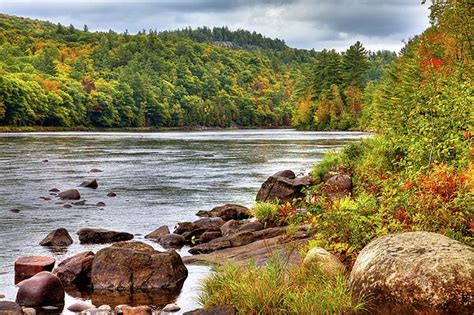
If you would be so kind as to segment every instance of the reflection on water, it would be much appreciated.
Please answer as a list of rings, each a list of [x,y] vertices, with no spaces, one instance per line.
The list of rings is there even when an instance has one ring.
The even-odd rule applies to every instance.
[[[14,299],[16,290],[14,286],[13,263],[16,258],[23,255],[45,255],[54,257],[58,262],[69,256],[85,250],[97,251],[105,245],[80,245],[75,232],[84,227],[100,227],[133,233],[136,240],[147,242],[157,249],[161,249],[159,245],[144,239],[144,235],[165,224],[172,228],[176,222],[194,220],[196,211],[227,203],[238,203],[250,206],[261,183],[270,175],[279,170],[291,169],[298,173],[305,173],[328,150],[339,148],[347,142],[359,139],[365,135],[361,133],[333,132],[299,132],[291,130],[247,130],[239,131],[173,132],[151,133],[52,133],[0,134],[0,293],[6,295],[8,299]],[[181,307],[185,310],[196,307],[195,299],[197,280],[210,268],[193,266],[189,268],[190,274],[178,299]],[[67,228],[75,242],[65,250],[52,252],[38,244],[50,231],[60,227]],[[48,191],[52,188],[65,189],[78,188],[86,204],[66,208]],[[77,186],[83,181],[97,178],[100,187],[94,190]],[[93,168],[102,169],[101,173],[90,173]],[[107,197],[108,192],[115,192],[117,197]],[[104,202],[106,207],[96,207],[97,202]],[[181,255],[187,255],[187,248],[180,250]],[[66,304],[73,299],[69,296]]]

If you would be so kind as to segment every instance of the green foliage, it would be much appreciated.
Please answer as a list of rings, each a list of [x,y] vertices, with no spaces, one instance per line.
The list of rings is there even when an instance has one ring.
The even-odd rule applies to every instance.
[[[206,308],[216,306],[229,305],[234,307],[242,314],[338,314],[359,311],[363,309],[364,303],[360,301],[353,302],[352,295],[347,280],[341,276],[329,278],[322,273],[316,264],[306,267],[288,266],[282,258],[275,256],[264,266],[256,266],[253,262],[243,266],[232,265],[232,264],[217,268],[216,272],[203,282],[199,302]]]
[[[279,211],[278,212],[279,207],[277,203],[263,202],[257,202],[252,209],[252,213],[258,221],[265,225],[273,226],[279,224],[282,218]]]

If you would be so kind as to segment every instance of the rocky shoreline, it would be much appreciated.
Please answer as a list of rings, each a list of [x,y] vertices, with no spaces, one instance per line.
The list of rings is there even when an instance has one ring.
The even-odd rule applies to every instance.
[[[161,245],[167,251],[158,251],[148,244],[133,240],[134,234],[97,228],[84,228],[76,232],[81,244],[112,244],[95,252],[89,251],[80,252],[62,261],[54,268],[56,262],[52,257],[34,256],[19,257],[15,263],[15,278],[18,288],[16,302],[0,301],[0,314],[37,314],[47,309],[48,313],[60,313],[64,305],[65,292],[78,297],[102,296],[103,305],[93,305],[91,301],[79,301],[67,307],[68,311],[84,314],[164,314],[180,311],[180,306],[173,303],[180,292],[188,275],[187,264],[213,264],[218,265],[231,262],[243,265],[251,258],[259,265],[265,264],[271,256],[277,254],[286,258],[289,264],[300,265],[318,263],[324,272],[331,275],[344,274],[348,276],[356,296],[370,296],[371,305],[378,314],[389,314],[394,309],[402,312],[419,311],[429,314],[467,313],[474,304],[474,290],[472,286],[474,275],[474,252],[471,247],[437,234],[424,232],[412,232],[386,236],[371,242],[359,255],[350,274],[337,257],[321,248],[313,248],[303,258],[299,251],[310,240],[313,232],[310,224],[301,224],[291,229],[287,226],[267,226],[253,218],[251,209],[235,204],[227,204],[208,210],[200,210],[195,214],[200,218],[192,222],[178,222],[172,233],[167,226],[161,226],[144,237]],[[270,176],[263,184],[256,197],[257,201],[287,202],[303,196],[302,190],[314,183],[310,176],[297,177],[292,171],[285,170]],[[327,183],[334,198],[341,198],[351,194],[352,182],[349,175],[329,173],[322,179]],[[66,229],[60,228],[48,234],[39,245],[54,248],[69,246],[73,240]],[[71,189],[61,192],[51,188],[51,195],[63,200],[80,200],[79,190]],[[230,307],[224,306],[209,310],[198,309],[184,314],[236,314],[236,310]],[[121,297],[130,294],[141,296],[135,300],[142,301],[129,306],[121,302]],[[181,257],[175,250],[184,246],[190,246],[190,256]],[[98,188],[96,179],[81,183],[81,187]],[[147,301],[154,301],[151,306]],[[156,301],[163,301],[157,306]],[[421,273],[424,277],[415,276]]]

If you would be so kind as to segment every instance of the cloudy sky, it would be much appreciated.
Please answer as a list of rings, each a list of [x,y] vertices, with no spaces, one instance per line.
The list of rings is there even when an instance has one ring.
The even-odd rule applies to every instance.
[[[422,32],[428,25],[428,5],[420,5],[421,0],[140,0],[134,1],[88,0],[0,0],[0,12],[15,15],[59,22],[66,25],[72,24],[80,29],[86,23],[90,30],[105,30],[112,29],[118,32],[128,31],[133,34],[142,29],[168,30],[190,26],[228,26],[232,29],[245,29],[259,32],[266,36],[282,38],[291,47],[314,49],[332,48],[343,50],[359,39],[369,50],[388,49],[398,51],[403,45],[402,41]]]

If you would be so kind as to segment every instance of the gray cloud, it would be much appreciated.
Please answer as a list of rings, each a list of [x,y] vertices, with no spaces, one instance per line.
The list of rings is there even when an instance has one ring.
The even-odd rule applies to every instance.
[[[232,29],[240,28],[259,32],[266,36],[282,38],[291,46],[301,48],[314,48],[318,50],[324,48],[344,49],[357,40],[362,41],[366,47],[372,50],[385,49],[399,50],[402,46],[401,41],[422,32],[428,25],[428,7],[420,5],[418,1],[408,0],[283,0],[276,1],[268,0],[237,0],[233,1],[217,0],[178,0],[174,1],[152,0],[131,1],[93,0],[39,0],[35,1],[19,0],[0,0],[0,12],[10,14],[48,20],[78,27],[87,24],[91,30],[106,30],[110,28],[122,33],[126,28],[132,33],[145,29],[169,30],[189,26],[228,26]]]

